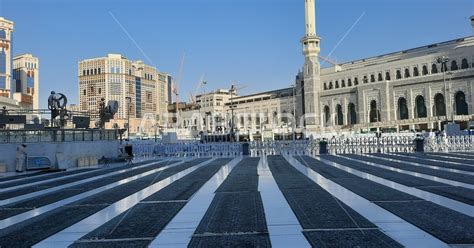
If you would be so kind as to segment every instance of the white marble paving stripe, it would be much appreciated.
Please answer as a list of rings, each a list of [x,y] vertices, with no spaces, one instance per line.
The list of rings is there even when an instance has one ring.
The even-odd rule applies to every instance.
[[[448,179],[442,178],[435,176],[430,175],[417,172],[410,171],[397,168],[386,165],[381,164],[362,160],[353,158],[351,157],[350,159],[361,163],[380,168],[385,169],[396,172],[413,176],[430,180],[437,182],[444,183],[453,186],[466,187],[464,188],[474,189],[474,185],[472,184],[464,183],[455,181]],[[366,156],[369,157],[374,157],[372,156]]]
[[[0,182],[0,187],[5,184],[11,183],[14,182],[20,182],[29,179],[34,179],[49,176],[52,174],[44,173],[46,174],[40,174],[33,176],[27,177],[23,177],[15,179],[2,182]],[[19,175],[33,174],[38,172],[33,171],[31,172],[25,172],[19,173],[15,172],[15,173],[12,172],[7,174],[6,172],[4,176],[0,176],[0,179],[11,177]],[[58,172],[54,174],[60,175],[62,173],[63,173],[80,169],[85,169],[83,168],[76,168],[72,169],[68,169],[67,171]],[[22,174],[25,173],[27,174]]]
[[[425,191],[415,188],[406,186],[374,175],[350,168],[331,161],[329,161],[319,157],[314,157],[317,159],[327,164],[346,171],[363,178],[365,178],[391,188],[420,198],[451,209],[458,212],[465,214],[469,216],[474,216],[474,207],[470,205],[453,200],[448,198]]]
[[[425,158],[413,156],[411,156],[403,154],[399,154],[391,153],[391,155],[394,155],[402,158],[405,157],[413,158],[418,159],[421,161],[419,162],[423,162],[423,160],[425,160],[435,162],[451,164],[456,165],[461,165],[468,166],[470,165],[466,164],[450,161],[444,161],[438,160],[434,158]]]
[[[3,220],[0,220],[0,230],[6,228],[10,226],[34,217],[55,209],[68,204],[85,198],[90,196],[104,191],[126,183],[142,178],[149,175],[174,166],[184,163],[185,161],[178,162],[174,161],[169,161],[170,164],[165,166],[123,179],[119,181],[85,192],[44,206],[37,208]]]
[[[61,190],[65,188],[74,186],[93,181],[102,178],[119,174],[125,172],[130,171],[160,163],[160,162],[151,162],[147,164],[138,166],[130,167],[124,167],[122,170],[111,172],[93,177],[65,184],[60,185],[42,190],[26,194],[21,195],[0,201],[0,207],[5,205],[15,203],[27,199],[54,192]],[[67,177],[62,177],[65,178]]]
[[[445,171],[457,173],[468,175],[473,175],[474,177],[474,172],[463,171],[461,170],[443,167],[418,163],[413,162],[409,161],[405,161],[404,162],[403,157],[401,157],[397,159],[379,156],[377,156],[373,154],[365,154],[365,156],[367,156],[379,158],[381,159],[390,161],[403,163],[421,167],[424,167],[433,169]],[[422,162],[424,161],[419,161]]]
[[[71,226],[61,231],[34,245],[35,248],[66,247],[72,244],[83,236],[92,231],[126,211],[132,208],[142,200],[157,192],[167,186],[203,166],[207,165],[215,159],[210,159],[208,160],[171,176],[153,184],[144,189],[137,192],[121,200],[114,203],[102,210]]]
[[[267,157],[263,157],[260,161],[258,168],[259,180],[258,189],[261,195],[263,203],[267,225],[272,246],[276,248],[279,247],[283,248],[290,247],[312,247],[303,234],[303,229],[284,196],[273,177],[268,164]]]
[[[203,185],[183,208],[160,233],[152,242],[149,247],[159,248],[166,247],[186,247],[189,243],[200,222],[204,216],[214,197],[215,190],[222,184],[232,170],[242,159],[242,157],[237,157],[229,163],[221,168],[212,178]]]
[[[297,169],[308,177],[335,197],[373,223],[378,227],[386,234],[401,244],[406,247],[426,248],[437,247],[449,247],[447,244],[420,229],[397,216],[384,209],[362,197],[324,177],[311,169],[303,165],[291,156],[285,156],[288,161]]]

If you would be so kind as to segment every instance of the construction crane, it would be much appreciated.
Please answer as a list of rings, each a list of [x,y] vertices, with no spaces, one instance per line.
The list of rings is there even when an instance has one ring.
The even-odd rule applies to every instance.
[[[205,74],[203,74],[200,79],[196,87],[194,94],[190,92],[189,94],[190,98],[191,99],[189,99],[192,104],[196,104],[196,98],[199,93],[199,92],[201,88],[202,87],[207,84],[207,81],[204,80],[205,76]]]
[[[179,125],[179,87],[182,77],[184,68],[185,58],[185,53],[184,51],[181,60],[179,72],[177,79],[174,85],[173,86],[172,91],[175,96],[176,106],[176,122],[178,127]]]

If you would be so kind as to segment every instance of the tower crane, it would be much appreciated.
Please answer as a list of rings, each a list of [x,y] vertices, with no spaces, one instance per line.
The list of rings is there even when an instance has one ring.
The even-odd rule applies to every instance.
[[[177,125],[179,126],[179,103],[179,87],[182,77],[184,67],[185,59],[185,53],[184,51],[181,60],[179,72],[176,82],[173,86],[173,87],[172,91],[175,96],[176,104],[176,115]]]

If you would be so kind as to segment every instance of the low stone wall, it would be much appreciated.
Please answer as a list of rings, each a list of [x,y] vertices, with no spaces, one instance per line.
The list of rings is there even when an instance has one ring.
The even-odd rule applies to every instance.
[[[78,159],[85,157],[92,157],[101,158],[102,156],[109,157],[118,157],[120,142],[115,140],[113,141],[102,141],[80,142],[47,143],[26,143],[28,156],[48,157],[54,166],[58,166],[58,162],[55,155],[62,152],[63,158],[62,168],[74,168],[78,166]],[[7,172],[15,171],[16,155],[16,148],[21,144],[0,144],[0,163],[5,163]]]

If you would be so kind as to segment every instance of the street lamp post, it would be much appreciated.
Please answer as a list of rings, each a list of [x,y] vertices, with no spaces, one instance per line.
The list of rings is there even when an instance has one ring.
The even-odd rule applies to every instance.
[[[445,113],[446,123],[448,123],[449,122],[448,117],[448,96],[447,89],[446,74],[447,62],[449,62],[449,58],[446,56],[440,56],[442,57],[438,57],[436,62],[440,64],[441,64],[441,69],[443,74],[444,92],[445,98],[444,96],[445,104]]]
[[[295,84],[294,83],[293,92],[293,131],[292,129],[293,133],[292,137],[294,142],[296,139],[296,118],[297,120],[296,113],[296,89],[297,85]]]
[[[127,101],[127,138],[130,142],[130,113],[131,99],[132,101],[131,97],[125,97],[125,98]]]
[[[232,141],[234,141],[234,110],[233,95],[236,90],[236,86],[234,85],[232,85],[230,91],[231,97],[230,95],[231,105],[231,130],[230,132]]]

